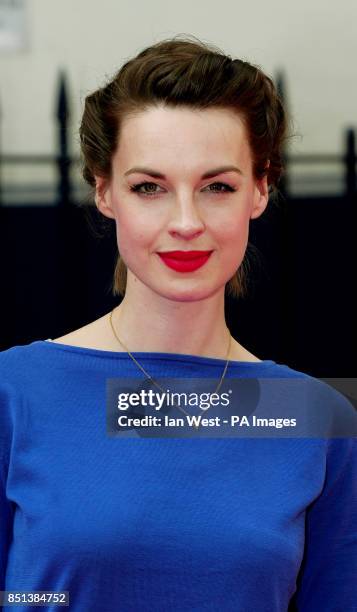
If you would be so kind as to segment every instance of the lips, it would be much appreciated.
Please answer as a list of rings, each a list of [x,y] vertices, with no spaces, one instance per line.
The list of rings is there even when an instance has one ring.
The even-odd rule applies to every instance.
[[[170,251],[168,252],[159,252],[158,254],[163,257],[173,259],[186,261],[189,260],[198,259],[202,257],[206,257],[213,251]]]
[[[192,272],[204,265],[207,261],[213,251],[172,251],[170,252],[158,253],[165,265],[178,272]]]

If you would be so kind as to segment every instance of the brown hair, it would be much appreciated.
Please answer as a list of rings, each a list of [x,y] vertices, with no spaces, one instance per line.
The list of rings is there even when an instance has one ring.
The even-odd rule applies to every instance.
[[[217,107],[231,109],[239,114],[245,125],[251,150],[253,175],[255,179],[263,178],[266,173],[270,195],[277,196],[278,192],[277,185],[283,173],[283,145],[287,137],[287,118],[279,95],[271,78],[264,74],[260,68],[240,59],[233,59],[214,45],[204,43],[196,37],[179,36],[164,40],[144,49],[135,57],[127,61],[108,83],[87,96],[80,127],[80,141],[83,160],[82,174],[85,180],[92,188],[92,198],[95,193],[95,175],[110,180],[112,171],[111,162],[119,140],[121,124],[124,118],[156,105],[163,104],[172,107],[182,106],[198,109]],[[247,294],[247,252],[241,264],[226,286],[227,293],[237,298]],[[125,264],[118,253],[112,288],[113,295],[125,295],[127,271]]]

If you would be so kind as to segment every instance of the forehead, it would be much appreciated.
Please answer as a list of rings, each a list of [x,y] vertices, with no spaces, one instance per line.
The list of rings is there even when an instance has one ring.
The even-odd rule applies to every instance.
[[[251,161],[250,150],[245,126],[240,116],[229,109],[213,108],[201,110],[184,107],[174,108],[166,106],[152,107],[136,115],[125,118],[120,129],[120,136],[117,149],[113,159],[122,165],[143,163],[150,166],[175,163],[175,167],[187,164],[191,167],[209,163],[219,165],[239,162],[247,171]]]

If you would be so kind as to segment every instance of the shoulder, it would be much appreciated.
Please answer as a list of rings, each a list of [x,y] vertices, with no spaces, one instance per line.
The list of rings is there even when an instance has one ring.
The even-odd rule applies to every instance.
[[[356,399],[353,397],[355,393],[355,383],[354,379],[342,378],[326,378],[320,379],[308,376],[306,384],[306,397],[311,408],[320,420],[324,419],[325,423],[328,428],[328,438],[352,438],[357,435],[357,420]]]
[[[52,375],[55,371],[64,372],[63,366],[65,365],[67,352],[59,351],[52,351],[51,343],[43,340],[37,340],[24,345],[17,345],[0,352],[0,389],[5,386],[14,388],[17,392],[22,392],[26,395],[36,388],[45,384],[52,379]]]
[[[6,350],[0,351],[0,455],[8,454],[10,449],[13,430],[21,427],[24,420],[23,415],[24,403],[24,399],[27,389],[31,388],[31,379],[33,375],[30,370],[35,366],[33,357],[37,349],[37,342],[26,345],[22,345],[14,346]],[[38,373],[42,371],[42,369],[37,368]]]
[[[23,429],[24,423],[28,423],[30,405],[38,406],[51,388],[55,379],[54,373],[58,371],[58,381],[63,384],[63,379],[67,377],[67,372],[64,359],[66,354],[61,351],[52,351],[48,343],[42,340],[38,340],[27,344],[14,346],[0,352],[0,440],[2,448],[8,445],[12,428],[18,432]]]
[[[341,378],[317,378],[306,373],[289,367],[288,365],[273,362],[270,366],[267,362],[263,374],[258,373],[258,377],[272,379],[267,384],[278,393],[277,397],[283,400],[289,408],[296,412],[304,422],[303,429],[310,437],[321,437],[326,439],[335,438],[350,438],[357,437],[357,408],[355,379]]]
[[[19,375],[22,371],[23,366],[31,366],[43,353],[42,347],[44,343],[43,341],[34,341],[24,345],[16,345],[0,352],[0,381],[7,377],[11,378],[15,375]]]

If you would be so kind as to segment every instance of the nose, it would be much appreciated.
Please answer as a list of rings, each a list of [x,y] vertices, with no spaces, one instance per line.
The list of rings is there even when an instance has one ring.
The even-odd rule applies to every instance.
[[[182,196],[177,199],[174,211],[168,225],[168,230],[171,235],[175,236],[179,235],[185,238],[191,238],[202,233],[205,228],[204,222],[197,209],[192,197],[188,195],[186,196]]]

